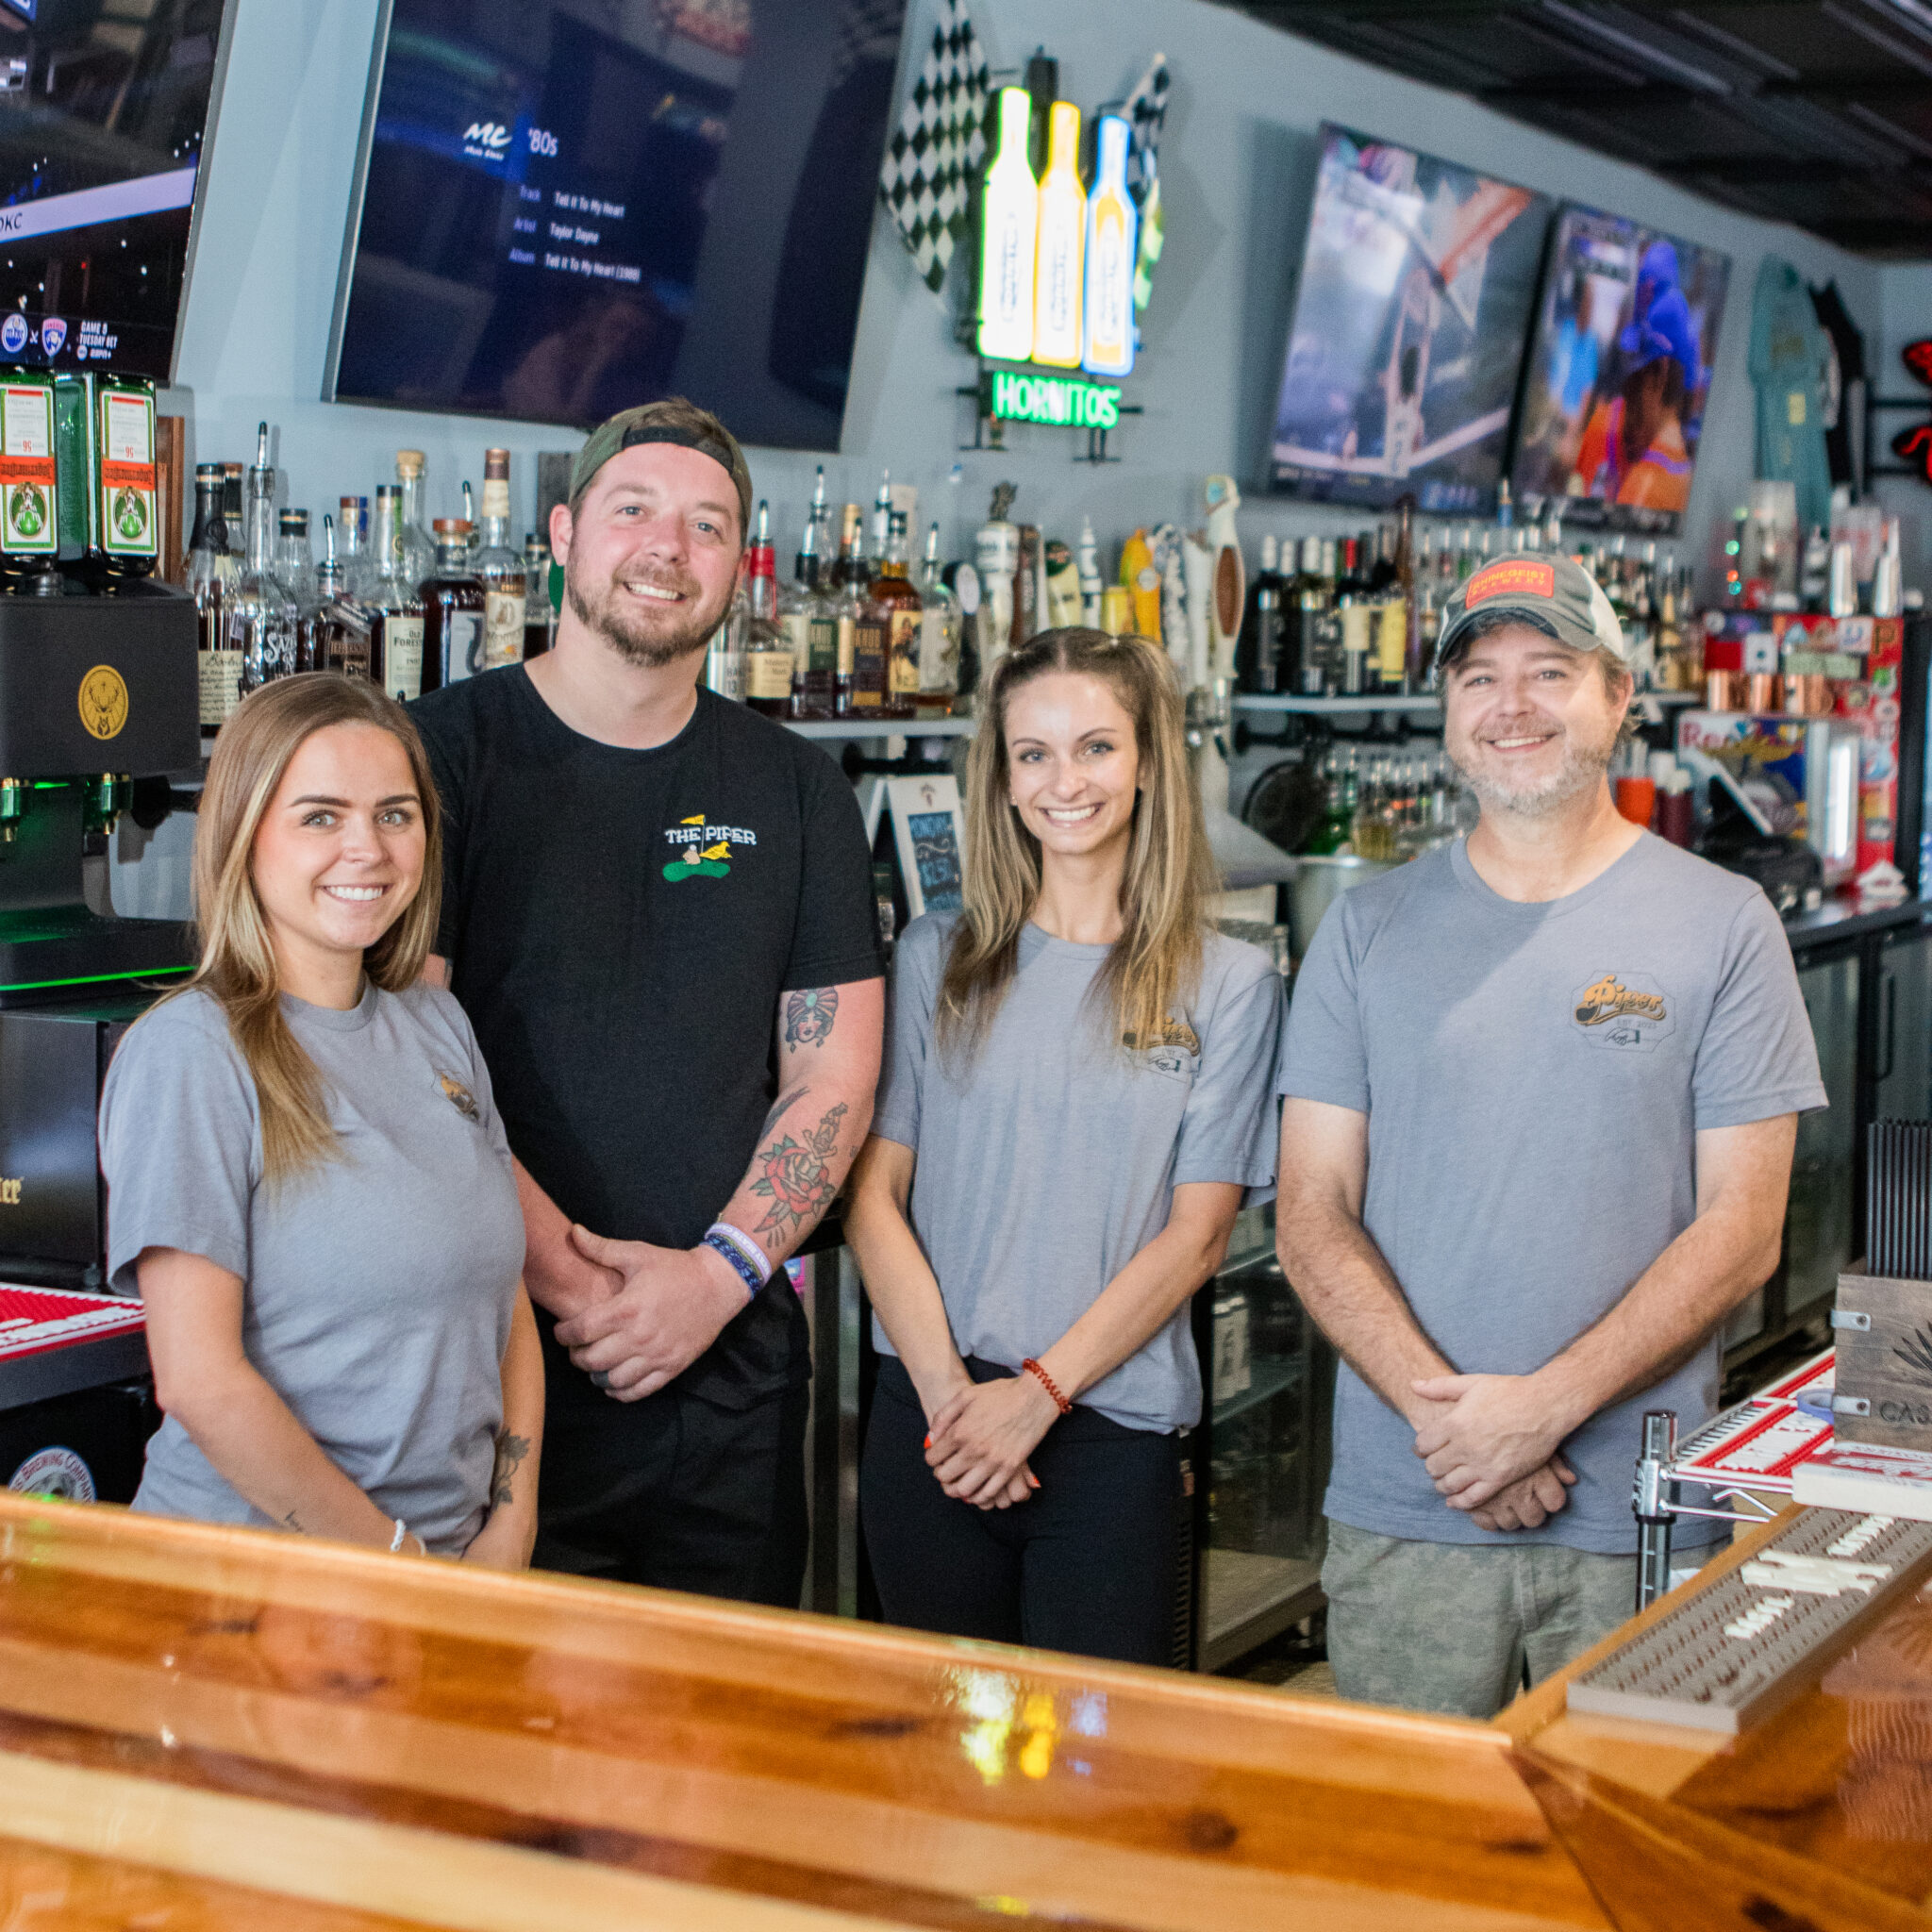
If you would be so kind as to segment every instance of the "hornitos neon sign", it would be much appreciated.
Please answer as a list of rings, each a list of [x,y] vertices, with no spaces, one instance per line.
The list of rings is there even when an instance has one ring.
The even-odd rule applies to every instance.
[[[1122,391],[1120,385],[1095,382],[1077,375],[1050,375],[1035,370],[992,369],[983,371],[982,387],[984,414],[1010,421],[1104,430],[1117,425]]]

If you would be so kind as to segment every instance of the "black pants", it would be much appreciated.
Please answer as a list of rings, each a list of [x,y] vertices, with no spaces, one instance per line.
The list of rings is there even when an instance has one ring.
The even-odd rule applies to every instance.
[[[576,1404],[559,1405],[547,1419],[541,1469],[535,1567],[792,1608],[800,1605],[809,1534],[803,1449],[810,1391],[804,1385],[744,1411],[732,1411],[670,1388],[629,1406],[608,1402],[608,1412]]]
[[[1034,1645],[1101,1658],[1153,1664],[1172,1663],[1180,1474],[1178,1436],[1131,1429],[1080,1406],[1054,1424],[1029,1461],[1041,1486],[1028,1500],[1005,1510],[983,1510],[944,1494],[924,1457],[926,1424],[912,1382],[898,1358],[882,1356],[860,1469],[859,1502],[868,1553],[887,1622],[943,1634]],[[972,1359],[966,1366],[976,1382],[1007,1375],[1008,1370]]]

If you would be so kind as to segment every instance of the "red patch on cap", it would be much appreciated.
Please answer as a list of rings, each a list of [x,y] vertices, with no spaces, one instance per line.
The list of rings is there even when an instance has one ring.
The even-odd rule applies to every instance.
[[[1552,563],[1525,558],[1509,558],[1488,565],[1469,579],[1465,598],[1465,608],[1474,608],[1478,604],[1502,595],[1528,595],[1550,599],[1556,595],[1555,572]]]

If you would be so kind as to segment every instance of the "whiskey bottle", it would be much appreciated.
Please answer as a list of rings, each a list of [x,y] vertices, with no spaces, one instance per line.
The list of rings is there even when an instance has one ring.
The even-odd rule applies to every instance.
[[[551,561],[547,548],[535,532],[527,532],[525,546],[525,614],[522,654],[525,662],[548,651],[552,644],[554,615],[549,593]]]
[[[770,540],[769,504],[762,500],[758,505],[755,538],[747,558],[747,617],[744,640],[745,702],[754,709],[776,719],[791,716],[792,679],[792,650],[780,618],[774,549]]]
[[[791,716],[802,720],[830,719],[836,706],[837,615],[821,589],[817,548],[818,525],[814,516],[808,516],[795,559],[792,584],[780,590],[780,618],[791,654],[792,703]]]
[[[422,694],[425,621],[423,604],[412,581],[405,575],[402,564],[405,547],[400,528],[403,500],[399,486],[382,484],[376,491],[375,547],[377,562],[373,607],[371,677],[390,695],[407,704]]]
[[[358,496],[343,496],[339,499],[338,511],[334,524],[335,556],[341,571],[344,591],[360,601],[368,602],[372,590],[374,574],[368,541],[368,500]]]
[[[195,602],[199,625],[199,714],[201,728],[219,730],[241,701],[241,654],[232,647],[226,629],[227,603],[240,576],[240,561],[232,549],[225,509],[225,465],[206,462],[195,469],[196,508],[187,562],[188,587]]]
[[[1077,368],[1082,355],[1082,279],[1086,200],[1077,171],[1081,111],[1073,102],[1055,101],[1048,113],[1048,159],[1039,187],[1034,334],[1030,359],[1040,364]]]
[[[837,714],[843,717],[852,710],[857,644],[857,627],[866,607],[871,576],[865,558],[861,510],[857,504],[848,504],[843,507],[840,554],[834,578],[832,598],[837,637],[835,696]]]
[[[295,644],[292,669],[300,674],[321,668],[316,650],[314,619],[322,601],[317,586],[308,534],[308,511],[285,508],[277,513],[278,535],[275,558],[275,573],[293,600],[296,609]]]
[[[365,679],[371,675],[374,639],[371,613],[351,593],[343,560],[337,552],[335,524],[325,514],[324,555],[316,569],[318,602],[311,622],[313,668],[317,670]]]
[[[961,624],[961,613],[958,599],[943,579],[940,550],[940,525],[935,521],[928,529],[920,590],[921,612],[918,652],[919,675],[917,708],[920,717],[935,718],[950,716],[958,691]]]
[[[486,600],[484,662],[491,668],[520,662],[524,652],[528,580],[524,557],[509,546],[509,451],[493,447],[485,452],[481,541],[472,558],[472,568],[483,586]]]
[[[873,591],[873,608],[884,627],[887,669],[883,716],[898,719],[911,718],[917,714],[920,687],[920,639],[924,599],[909,579],[907,520],[903,512],[889,512],[887,549]]]
[[[438,557],[434,568],[418,588],[423,612],[422,695],[480,674],[486,668],[483,657],[486,605],[484,588],[470,564],[471,525],[463,518],[434,520]]]

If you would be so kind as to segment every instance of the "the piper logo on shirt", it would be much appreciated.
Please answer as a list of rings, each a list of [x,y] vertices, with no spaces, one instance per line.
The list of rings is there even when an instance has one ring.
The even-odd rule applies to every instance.
[[[464,1084],[448,1074],[439,1073],[438,1076],[442,1091],[458,1112],[473,1123],[480,1121],[479,1108],[472,1092]]]
[[[1188,1022],[1169,1019],[1158,1033],[1140,1036],[1130,1031],[1123,1033],[1123,1045],[1135,1054],[1142,1066],[1174,1077],[1185,1077],[1191,1073],[1202,1051],[1198,1034]]]
[[[706,815],[701,813],[683,818],[676,825],[664,829],[667,842],[683,850],[662,868],[664,878],[674,882],[695,876],[724,877],[729,874],[733,846],[757,846],[756,832],[745,828],[706,823]]]
[[[1574,1024],[1591,1043],[1619,1050],[1645,1050],[1674,1031],[1674,1001],[1651,974],[1640,971],[1607,972],[1575,991],[1572,1000]]]

